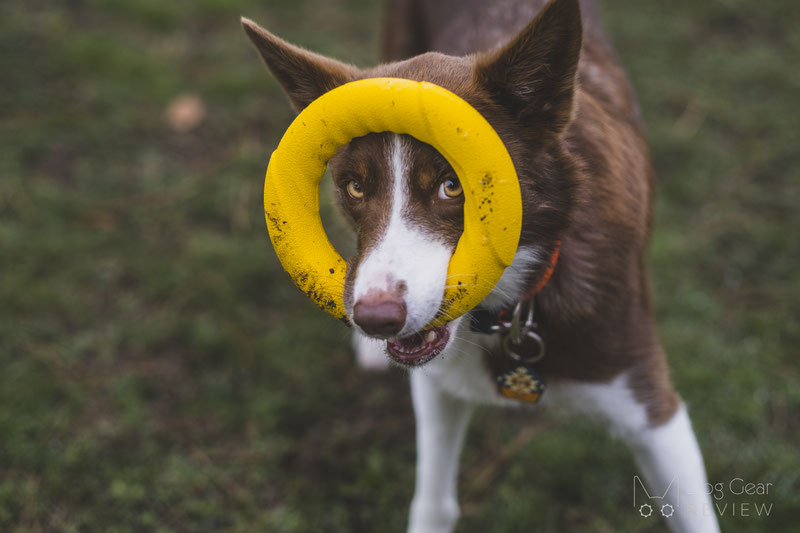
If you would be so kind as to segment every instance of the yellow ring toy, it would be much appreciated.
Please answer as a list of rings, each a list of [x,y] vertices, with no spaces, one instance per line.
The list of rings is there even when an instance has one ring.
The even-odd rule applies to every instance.
[[[410,135],[436,148],[448,161],[460,179],[464,192],[464,231],[449,262],[447,283],[440,311],[428,327],[438,326],[469,311],[487,296],[514,257],[520,236],[522,216],[520,188],[513,163],[501,139],[480,113],[460,97],[435,84],[394,78],[371,78],[348,83],[325,93],[305,108],[291,124],[270,159],[265,180],[264,199],[266,219],[270,238],[280,261],[295,283],[315,304],[336,318],[348,322],[343,303],[346,263],[329,242],[319,215],[319,185],[329,159],[351,139],[375,132],[391,132]]]

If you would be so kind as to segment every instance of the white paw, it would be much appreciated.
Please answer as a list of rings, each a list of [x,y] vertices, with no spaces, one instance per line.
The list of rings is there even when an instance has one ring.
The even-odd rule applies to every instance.
[[[415,499],[412,503],[411,508],[409,525],[407,533],[452,533],[460,513],[458,504],[455,500],[449,499],[437,505],[427,501],[421,502]]]
[[[365,369],[373,371],[381,371],[386,369],[391,365],[385,349],[386,342],[384,341],[367,337],[355,330],[352,339],[352,345],[355,351],[358,364]]]

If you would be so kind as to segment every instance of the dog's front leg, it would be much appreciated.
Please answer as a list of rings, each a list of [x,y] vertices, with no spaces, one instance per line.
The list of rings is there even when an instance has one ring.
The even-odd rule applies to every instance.
[[[551,387],[552,396],[558,395],[578,410],[605,420],[610,426],[612,433],[624,440],[633,454],[644,482],[642,491],[635,477],[633,483],[634,511],[647,518],[653,516],[661,518],[674,533],[719,533],[714,507],[707,489],[707,479],[703,460],[685,405],[677,403],[675,410],[666,420],[650,421],[646,407],[637,399],[629,385],[629,376],[623,374],[607,384],[571,384]],[[677,399],[670,388],[652,386],[640,379],[638,385],[647,388],[651,401],[668,404]]]
[[[448,533],[453,530],[459,514],[457,498],[457,481],[459,458],[467,426],[472,410],[472,405],[441,390],[424,369],[411,371],[411,386],[417,426],[417,464],[415,492],[410,513],[409,533]]]
[[[663,500],[654,500],[658,503],[644,509],[645,513],[651,511],[663,515],[669,527],[675,533],[719,533],[714,506],[707,490],[707,481],[703,459],[685,407],[681,405],[669,421],[661,425],[624,435],[634,455],[637,464],[651,493],[660,496],[666,491]]]

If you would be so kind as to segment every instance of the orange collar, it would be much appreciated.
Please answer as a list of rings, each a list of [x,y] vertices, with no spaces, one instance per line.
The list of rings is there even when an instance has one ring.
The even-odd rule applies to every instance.
[[[551,278],[557,263],[561,247],[561,241],[559,240],[555,242],[555,247],[550,259],[550,263],[536,286],[526,293],[523,300],[529,299],[541,291]]]
[[[508,321],[508,317],[514,312],[515,306],[502,309],[498,312],[478,307],[469,313],[471,318],[470,327],[471,331],[487,334],[495,333],[503,328],[502,324]],[[526,293],[521,300],[522,303],[530,301],[538,293],[543,289],[550,279],[553,273],[557,263],[561,247],[561,240],[555,242],[555,247],[550,257],[550,261],[548,266],[536,285]]]

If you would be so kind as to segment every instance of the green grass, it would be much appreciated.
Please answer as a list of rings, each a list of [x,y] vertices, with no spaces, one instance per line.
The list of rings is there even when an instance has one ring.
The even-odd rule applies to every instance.
[[[413,484],[413,419],[404,373],[366,374],[353,364],[346,329],[312,308],[281,271],[267,240],[261,205],[261,186],[267,156],[292,117],[286,101],[238,27],[238,15],[245,14],[295,42],[363,66],[374,63],[380,5],[365,0],[225,1],[88,0],[62,3],[18,0],[0,4],[0,274],[0,532],[255,531],[402,531]],[[607,26],[642,100],[660,183],[651,259],[659,322],[675,381],[690,408],[712,481],[773,482],[771,496],[753,501],[774,503],[769,518],[722,517],[724,531],[793,532],[800,517],[800,372],[797,361],[800,338],[800,151],[799,9],[794,2],[641,2],[600,2]],[[591,423],[579,419],[481,410],[471,429],[461,472],[462,531],[662,531],[663,522],[638,518],[631,506],[632,460],[620,445]],[[206,104],[207,116],[197,129],[178,133],[165,122],[165,108],[182,93],[196,94]]]

